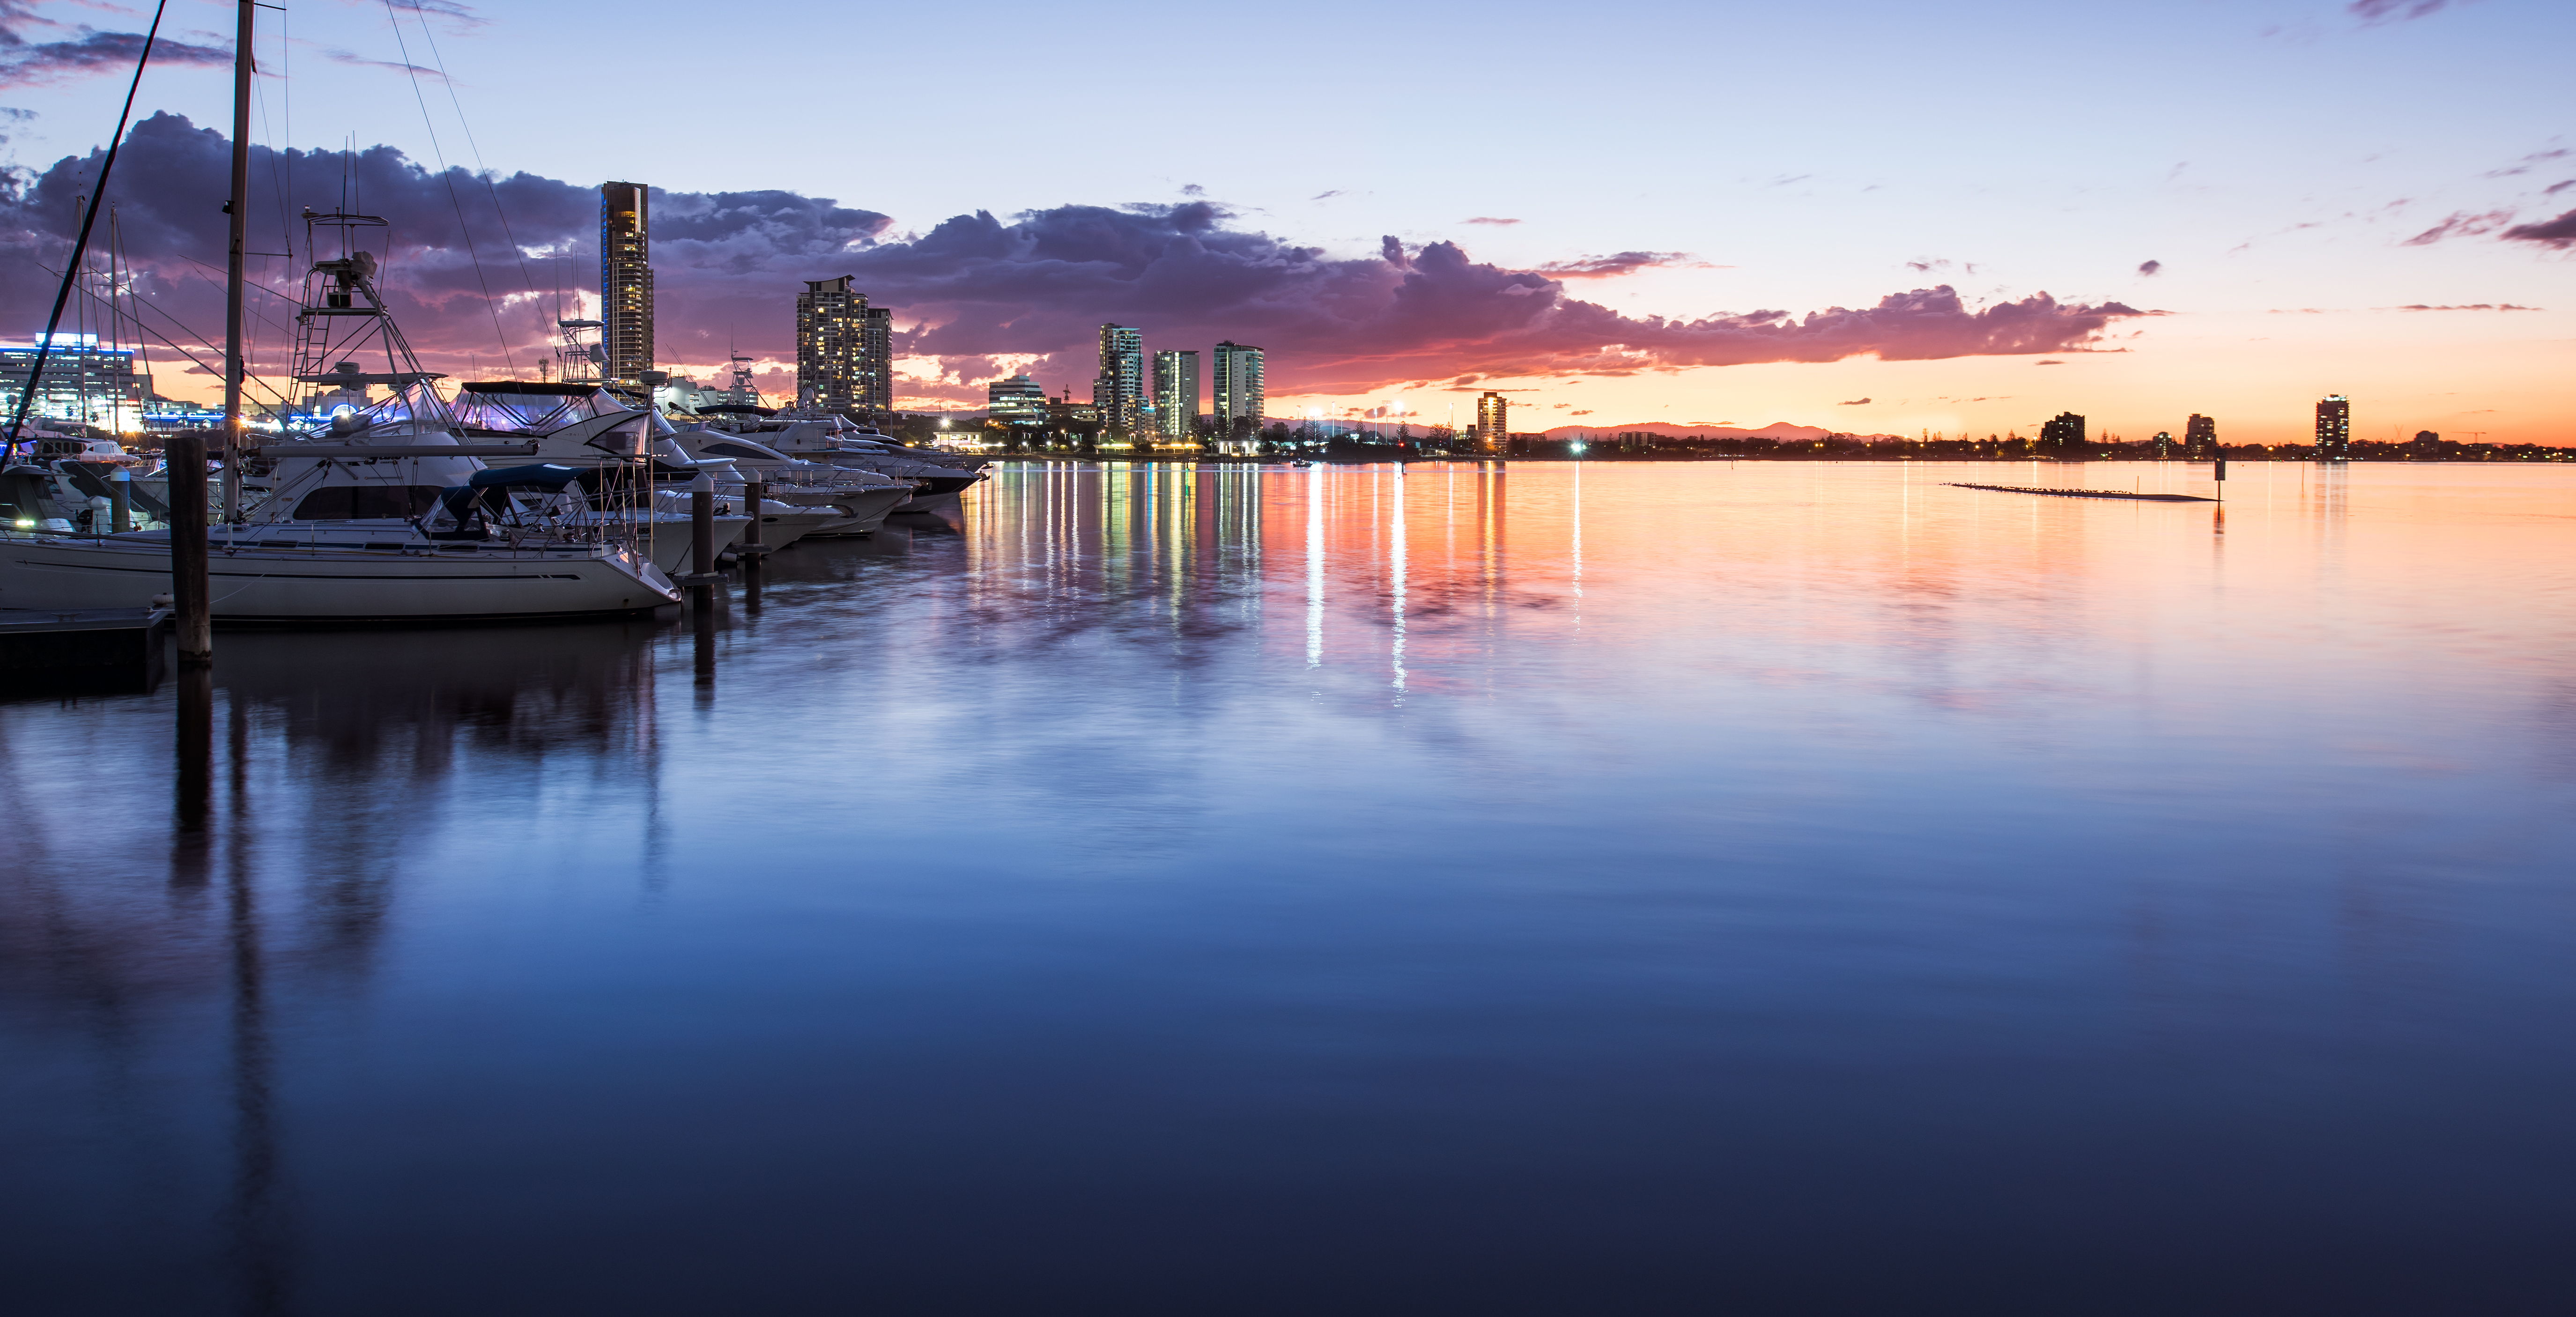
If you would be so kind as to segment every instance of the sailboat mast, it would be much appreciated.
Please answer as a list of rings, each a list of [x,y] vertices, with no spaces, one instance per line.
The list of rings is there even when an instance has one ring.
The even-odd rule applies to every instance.
[[[225,429],[223,456],[224,519],[229,524],[240,520],[241,483],[239,469],[244,441],[242,394],[246,373],[244,341],[245,262],[249,159],[250,104],[253,70],[254,0],[238,0],[230,192],[227,208],[230,224],[226,293],[227,346],[224,391]]]

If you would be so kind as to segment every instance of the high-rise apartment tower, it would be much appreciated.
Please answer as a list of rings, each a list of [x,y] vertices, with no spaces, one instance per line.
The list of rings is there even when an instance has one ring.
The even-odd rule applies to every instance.
[[[2184,439],[2184,456],[2187,460],[2198,461],[2214,460],[2219,454],[2214,418],[2193,413],[2188,419]]]
[[[602,347],[607,380],[633,387],[654,363],[654,278],[649,262],[649,186],[625,182],[609,182],[601,185],[601,259]]]
[[[2329,395],[2316,404],[2315,459],[2322,461],[2348,460],[2350,453],[2350,410],[2348,398],[2343,395]]]
[[[1200,404],[1200,356],[1195,350],[1163,350],[1153,353],[1153,404],[1160,434],[1166,440],[1189,440],[1193,435]]]
[[[1261,427],[1266,400],[1265,355],[1260,347],[1225,341],[1215,346],[1213,365],[1213,411],[1221,436],[1234,439],[1248,438]]]
[[[797,298],[798,406],[837,411],[859,410],[880,411],[891,408],[891,311],[869,306],[865,295],[852,289],[853,275],[808,282]]]
[[[2039,445],[2046,450],[2063,453],[2081,450],[2086,443],[2086,417],[2070,412],[2064,412],[2042,425]]]
[[[1508,401],[1502,393],[1489,391],[1480,396],[1477,403],[1476,435],[1478,448],[1485,452],[1501,452],[1508,439]]]
[[[1121,436],[1134,437],[1146,406],[1147,377],[1141,329],[1104,323],[1099,335],[1099,372],[1094,381],[1093,402],[1103,422]]]

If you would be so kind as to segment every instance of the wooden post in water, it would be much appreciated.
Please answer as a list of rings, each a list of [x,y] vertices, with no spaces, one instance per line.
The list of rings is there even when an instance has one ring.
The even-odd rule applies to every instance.
[[[109,482],[111,506],[111,533],[124,533],[132,530],[131,507],[131,492],[132,478],[129,469],[120,467],[111,473]]]
[[[702,590],[714,574],[714,522],[713,517],[714,483],[711,476],[701,473],[691,486],[692,536],[692,583]]]
[[[2227,478],[2227,466],[2226,459],[2222,456],[2215,458],[2215,480],[2217,484],[2217,495],[2219,500],[2223,502],[2224,494],[2224,483]]]
[[[743,544],[755,555],[763,550],[762,507],[766,486],[764,481],[756,473],[747,475],[744,499],[749,521],[743,536]]]
[[[170,523],[170,561],[178,656],[182,666],[211,663],[210,595],[208,587],[207,500],[205,446],[202,436],[194,432],[181,432],[169,438],[165,452]]]

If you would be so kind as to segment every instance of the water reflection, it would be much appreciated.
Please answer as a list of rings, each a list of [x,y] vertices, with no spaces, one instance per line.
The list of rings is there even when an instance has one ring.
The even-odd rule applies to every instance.
[[[2565,1054],[2571,695],[2567,473],[2239,468],[2227,506],[2087,503],[1952,489],[1991,470],[1746,463],[1271,468],[1026,462],[1003,465],[957,518],[791,549],[672,617],[596,626],[225,636],[217,668],[141,693],[0,703],[0,784],[19,821],[0,906],[0,1103],[17,1114],[10,1230],[27,1311],[692,1311],[846,1306],[1197,1311],[1259,1274],[1269,1297],[1223,1307],[1577,1309],[1881,1311],[1934,1292],[2010,1312],[2042,1272],[2067,1293],[2124,1276],[2146,1312],[2208,1306],[2207,1295],[2321,1293],[2338,1312],[2481,1309],[2554,1274],[2555,1121],[2576,1088]],[[2190,470],[2047,470],[2035,479],[2207,488]]]

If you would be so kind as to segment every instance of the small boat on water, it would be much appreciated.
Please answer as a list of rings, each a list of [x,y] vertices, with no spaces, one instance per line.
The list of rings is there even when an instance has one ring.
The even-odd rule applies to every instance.
[[[112,529],[101,517],[113,506],[116,484],[126,485],[129,517],[133,526],[166,523],[166,476],[155,462],[127,451],[114,439],[33,429],[21,438],[19,453],[0,466],[0,515],[25,530],[60,521],[64,530]]]

